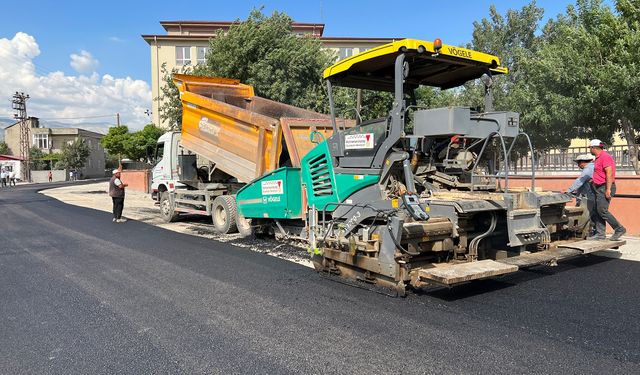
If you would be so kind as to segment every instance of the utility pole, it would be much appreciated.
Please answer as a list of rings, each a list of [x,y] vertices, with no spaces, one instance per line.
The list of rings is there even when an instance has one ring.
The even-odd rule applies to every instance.
[[[120,127],[120,117],[119,113],[116,113],[117,125],[117,127]]]
[[[13,97],[12,103],[12,107],[16,112],[13,117],[20,122],[20,156],[22,160],[22,181],[30,181],[30,128],[27,115],[26,102],[30,97],[21,92],[16,92]]]

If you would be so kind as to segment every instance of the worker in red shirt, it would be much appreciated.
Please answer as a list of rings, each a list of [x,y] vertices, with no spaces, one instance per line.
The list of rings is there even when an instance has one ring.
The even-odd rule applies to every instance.
[[[590,141],[590,153],[595,156],[594,169],[592,179],[595,195],[595,208],[596,212],[594,216],[595,221],[595,235],[587,238],[597,240],[606,240],[605,231],[607,222],[614,229],[614,233],[609,240],[617,240],[626,233],[626,230],[609,211],[609,205],[612,198],[616,194],[615,175],[615,163],[611,155],[604,150],[604,145],[599,139],[594,139]]]

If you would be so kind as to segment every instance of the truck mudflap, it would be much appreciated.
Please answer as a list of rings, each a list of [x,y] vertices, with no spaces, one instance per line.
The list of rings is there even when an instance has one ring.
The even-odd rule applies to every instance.
[[[584,240],[557,245],[557,248],[496,260],[487,260],[447,265],[435,265],[431,268],[422,268],[412,271],[412,285],[419,286],[424,283],[451,286],[470,281],[501,276],[516,272],[520,269],[541,265],[557,265],[557,261],[608,249],[616,249],[626,243],[626,241],[603,241]]]

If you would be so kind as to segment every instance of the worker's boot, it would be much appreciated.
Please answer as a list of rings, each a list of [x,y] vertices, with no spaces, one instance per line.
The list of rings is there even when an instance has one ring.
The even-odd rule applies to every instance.
[[[606,240],[606,236],[597,233],[593,235],[586,238],[588,240],[596,240],[600,241],[602,240]]]
[[[626,235],[626,228],[622,227],[624,226],[619,226],[614,232],[614,233],[610,238],[611,241],[616,241],[620,239],[625,233]]]

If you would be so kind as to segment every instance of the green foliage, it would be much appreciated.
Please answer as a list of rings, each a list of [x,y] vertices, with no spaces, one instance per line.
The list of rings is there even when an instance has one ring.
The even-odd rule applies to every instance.
[[[147,150],[149,148],[155,148],[157,140],[164,132],[164,131],[153,124],[147,124],[142,130],[133,133],[129,133],[124,143],[125,147],[125,155],[130,159],[138,161],[146,158]]]
[[[130,159],[138,161],[146,158],[146,152],[148,147],[155,147],[157,140],[165,131],[152,124],[147,124],[142,130],[131,133],[126,126],[114,127],[110,128],[108,134],[102,139],[101,143],[111,156],[117,157],[116,161],[121,159],[125,156]]]
[[[125,153],[126,147],[126,143],[129,136],[128,126],[117,126],[115,127],[111,127],[106,135],[101,139],[101,144],[108,152],[111,155],[117,156],[120,161]]]
[[[106,155],[105,164],[105,168],[108,169],[115,169],[119,167],[119,160],[117,156],[109,154]]]
[[[179,91],[172,79],[173,73],[191,73],[191,68],[187,66],[179,69],[175,68],[170,71],[166,68],[166,63],[161,64],[162,83],[160,89],[162,93],[161,96],[153,99],[160,103],[159,109],[161,122],[168,122],[170,130],[181,130],[182,122],[182,106],[179,95]]]
[[[70,143],[65,143],[62,148],[61,156],[59,162],[64,168],[71,169],[78,169],[84,167],[87,159],[90,155],[90,151],[89,147],[84,139],[80,138]]]
[[[253,86],[257,95],[277,101],[312,110],[325,110],[327,106],[323,83],[321,77],[322,70],[333,62],[333,57],[322,49],[320,41],[315,38],[297,36],[291,32],[291,20],[286,14],[275,12],[269,17],[254,9],[246,20],[233,25],[227,32],[219,32],[210,42],[210,49],[204,66],[197,66],[194,71],[198,74],[239,79],[242,82]]]
[[[32,146],[29,150],[29,156],[31,168],[33,170],[43,170],[46,168],[47,164],[45,160],[45,155],[42,150],[35,146]]]
[[[493,77],[493,84],[494,110],[503,110],[520,111],[520,103],[512,97],[515,90],[528,79],[527,72],[523,70],[523,60],[528,58],[535,54],[539,41],[535,34],[544,13],[542,8],[537,7],[536,2],[533,1],[519,10],[509,9],[504,16],[498,13],[494,5],[490,6],[488,19],[484,18],[479,22],[474,22],[474,28],[472,41],[469,47],[479,51],[496,55],[501,59],[501,64],[509,69],[509,74]],[[484,85],[476,81],[467,83],[461,99],[464,103],[473,107],[483,107]],[[524,126],[526,131],[526,120]]]
[[[7,143],[3,141],[1,141],[0,144],[0,155],[5,155],[9,154],[9,147]]]
[[[599,0],[578,0],[575,6],[569,6],[565,14],[549,22],[544,28],[539,47],[534,54],[524,59],[523,68],[528,74],[514,94],[514,100],[520,104],[518,108],[524,114],[523,121],[531,131],[536,130],[538,143],[553,146],[567,144],[570,139],[576,136],[579,128],[585,136],[611,140],[615,132],[622,130],[631,138],[636,139],[634,130],[640,123],[640,67],[637,63],[640,57],[640,34],[638,30],[638,8],[630,10],[628,1],[617,1],[621,12],[617,13]]]

